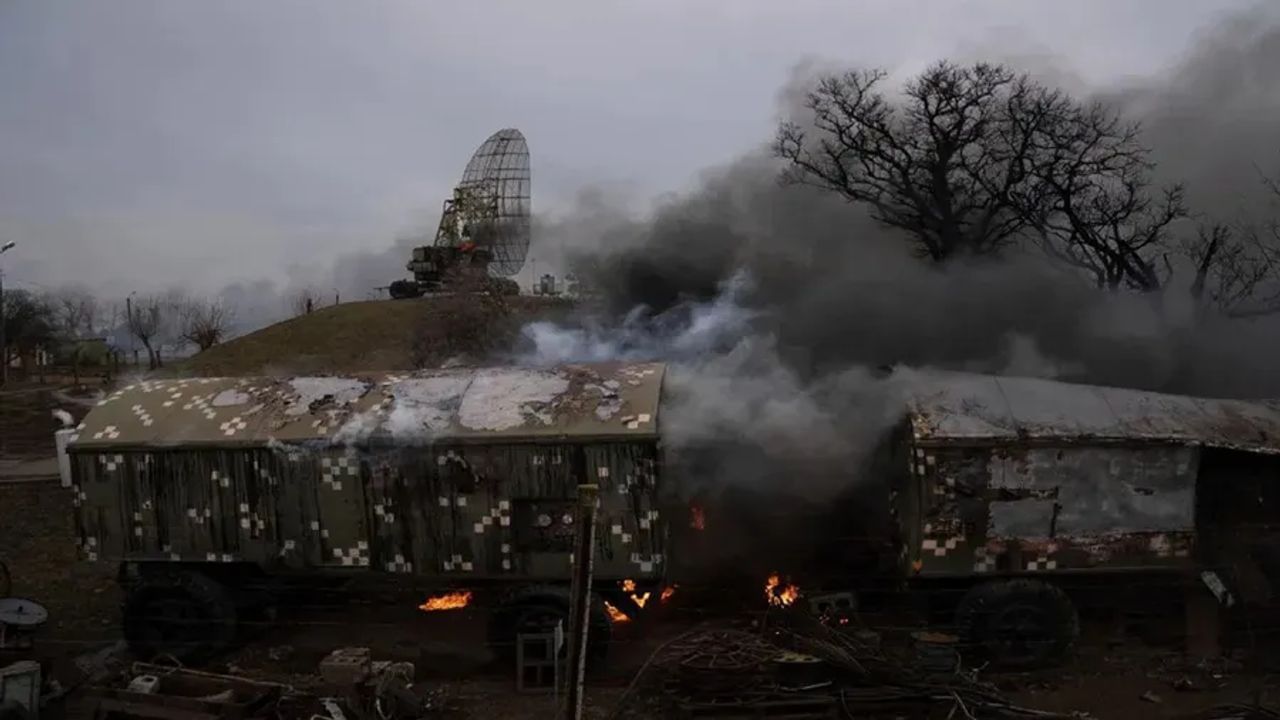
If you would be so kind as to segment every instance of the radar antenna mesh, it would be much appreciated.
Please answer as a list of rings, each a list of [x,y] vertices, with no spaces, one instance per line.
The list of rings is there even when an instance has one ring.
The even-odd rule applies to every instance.
[[[485,140],[470,159],[451,199],[446,199],[435,241],[436,246],[459,246],[469,243],[489,250],[493,257],[488,266],[490,274],[497,276],[512,276],[523,267],[530,243],[531,227],[531,175],[528,148],[524,136],[516,129],[509,128],[498,131]]]

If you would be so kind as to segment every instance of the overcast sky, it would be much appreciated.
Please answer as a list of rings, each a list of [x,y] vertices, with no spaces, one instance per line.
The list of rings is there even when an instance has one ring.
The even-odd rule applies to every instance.
[[[527,135],[533,158],[535,212],[563,212],[581,188],[601,185],[643,204],[656,195],[690,187],[700,169],[730,160],[767,139],[776,120],[778,92],[802,60],[913,69],[941,57],[1038,56],[1096,86],[1161,72],[1222,14],[1254,5],[1253,0],[650,0],[628,3],[595,0],[352,2],[333,0],[0,0],[0,238],[21,244],[4,258],[7,278],[20,287],[86,284],[106,293],[157,290],[177,283],[210,292],[233,280],[276,279],[328,264],[343,251],[387,247],[397,234],[431,223],[475,146],[496,129],[514,125]]]

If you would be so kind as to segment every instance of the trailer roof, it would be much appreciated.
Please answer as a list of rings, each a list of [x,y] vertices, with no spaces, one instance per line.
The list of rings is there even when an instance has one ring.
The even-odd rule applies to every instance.
[[[327,377],[260,378],[195,378],[141,381],[112,392],[87,415],[69,446],[74,449],[171,446],[261,446],[276,443],[326,442],[359,444],[381,440],[399,445],[443,440],[457,441],[634,438],[657,438],[659,395],[666,366],[656,363],[596,363],[544,368],[463,368]]]
[[[1019,377],[1001,377],[955,373],[922,373],[910,394],[911,422],[916,441],[925,444],[953,444],[997,441],[1048,440],[1121,442],[1126,441],[1164,441],[1280,454],[1280,405],[1273,401],[1211,399]]]

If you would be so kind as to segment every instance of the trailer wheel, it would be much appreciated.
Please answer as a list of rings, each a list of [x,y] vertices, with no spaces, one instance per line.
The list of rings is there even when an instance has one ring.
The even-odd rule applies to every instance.
[[[1013,579],[982,584],[969,590],[961,601],[956,614],[958,630],[968,649],[994,665],[1006,668],[1028,668],[1040,666],[1060,660],[1071,649],[1079,635],[1079,619],[1075,606],[1061,589],[1043,581],[1027,579]]]
[[[518,634],[552,632],[557,622],[562,623],[567,634],[569,623],[570,597],[567,588],[552,586],[536,586],[515,591],[492,611],[488,630],[489,642],[495,653],[506,660],[513,660],[516,656],[516,642]],[[589,616],[588,651],[593,660],[602,660],[607,655],[612,633],[611,623],[602,603],[593,596]],[[560,653],[567,653],[568,640]]]
[[[144,577],[130,587],[125,600],[123,630],[131,652],[137,657],[148,660],[159,655],[168,654],[186,663],[198,663],[226,650],[235,639],[237,620],[236,605],[226,587],[203,574],[195,571],[169,571]]]

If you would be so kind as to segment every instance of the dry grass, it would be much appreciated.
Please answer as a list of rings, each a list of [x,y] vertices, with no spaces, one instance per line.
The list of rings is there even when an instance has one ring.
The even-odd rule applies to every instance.
[[[174,374],[212,376],[302,374],[411,369],[424,362],[442,362],[454,354],[471,352],[467,339],[476,336],[465,327],[471,321],[495,322],[493,312],[474,312],[471,304],[456,297],[427,298],[407,300],[357,302],[328,307],[262,329],[211,348],[169,368]],[[487,352],[509,348],[518,336],[519,326],[528,321],[561,317],[571,310],[572,304],[563,300],[531,297],[504,298],[505,308],[498,326],[484,332]],[[423,345],[439,349],[424,354]],[[477,297],[473,301],[478,307],[485,299]]]

